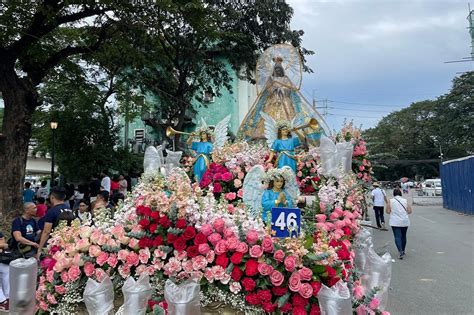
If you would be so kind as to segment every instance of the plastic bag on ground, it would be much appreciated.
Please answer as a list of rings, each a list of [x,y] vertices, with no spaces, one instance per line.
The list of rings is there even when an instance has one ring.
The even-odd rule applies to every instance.
[[[83,296],[86,307],[90,315],[106,315],[114,309],[114,297],[113,284],[108,276],[100,283],[90,278],[87,281]]]
[[[330,288],[324,285],[323,284],[317,296],[319,302],[321,313],[323,315],[353,315],[351,295],[346,283],[341,280],[334,285]]]
[[[165,284],[164,296],[166,301],[168,305],[168,315],[201,315],[200,294],[200,285],[193,281],[187,281],[181,284],[175,284],[172,280],[168,279]]]
[[[141,275],[137,281],[134,280],[133,277],[129,277],[125,282],[122,288],[124,298],[123,315],[143,315],[146,313],[147,305],[152,293],[152,289],[150,284],[148,275]]]
[[[364,288],[366,292],[371,292],[369,291],[376,287],[380,289],[375,296],[379,299],[380,303],[379,309],[384,311],[388,303],[388,290],[390,285],[391,279],[391,270],[392,272],[391,263],[392,257],[387,251],[383,256],[379,256],[372,247],[369,247],[367,255],[367,260],[365,266],[363,275],[361,277],[361,283]]]

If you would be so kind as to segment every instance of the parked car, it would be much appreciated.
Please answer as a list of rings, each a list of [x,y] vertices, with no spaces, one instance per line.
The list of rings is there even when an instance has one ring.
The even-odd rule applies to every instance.
[[[441,179],[427,179],[429,180],[425,180],[422,184],[422,191],[424,196],[441,196],[442,192]]]

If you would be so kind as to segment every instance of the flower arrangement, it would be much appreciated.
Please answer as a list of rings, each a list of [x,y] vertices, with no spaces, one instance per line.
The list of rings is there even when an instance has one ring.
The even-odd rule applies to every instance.
[[[318,189],[321,182],[321,178],[318,169],[318,163],[319,157],[318,148],[313,147],[307,152],[302,152],[305,154],[300,154],[300,158],[298,159],[296,176],[297,180],[300,190],[301,194],[306,195],[312,195],[317,194]]]
[[[125,278],[146,274],[150,275],[154,292],[149,304],[149,312],[167,307],[163,300],[163,290],[165,279],[172,278],[178,281],[193,279],[201,283],[202,307],[222,299],[239,311],[261,313],[320,314],[317,293],[323,284],[330,287],[339,281],[354,282],[352,240],[359,227],[356,220],[360,215],[360,205],[363,195],[355,176],[351,175],[339,179],[321,178],[316,202],[306,211],[302,232],[299,238],[278,239],[271,236],[260,218],[253,218],[242,204],[233,205],[229,198],[216,199],[213,191],[203,191],[197,184],[192,184],[183,169],[174,169],[166,179],[159,172],[145,174],[138,185],[116,212],[113,222],[108,220],[94,226],[80,226],[77,221],[70,227],[60,227],[53,233],[46,256],[41,262],[42,273],[37,293],[39,313],[56,312],[72,312],[80,300],[88,276],[100,282],[107,275],[112,278],[115,287],[118,292]],[[232,170],[238,167],[243,172],[248,164],[216,164],[209,168],[213,175],[209,187],[223,181],[222,193],[228,183],[234,179]],[[378,312],[375,301],[369,294],[354,302],[355,306]]]

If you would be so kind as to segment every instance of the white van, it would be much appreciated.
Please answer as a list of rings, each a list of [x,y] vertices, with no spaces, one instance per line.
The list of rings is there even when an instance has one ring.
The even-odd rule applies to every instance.
[[[422,191],[424,196],[442,196],[442,192],[441,179],[427,179],[429,180],[425,180],[422,184]]]

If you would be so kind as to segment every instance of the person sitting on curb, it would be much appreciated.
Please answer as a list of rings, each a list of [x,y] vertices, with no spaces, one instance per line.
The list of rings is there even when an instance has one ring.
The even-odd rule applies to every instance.
[[[23,254],[26,258],[33,257],[36,252],[36,250],[39,246],[37,242],[36,243],[38,228],[37,223],[35,219],[37,209],[35,204],[32,202],[26,202],[23,207],[23,214],[13,220],[12,225],[12,235],[13,237],[12,250],[17,250]]]

